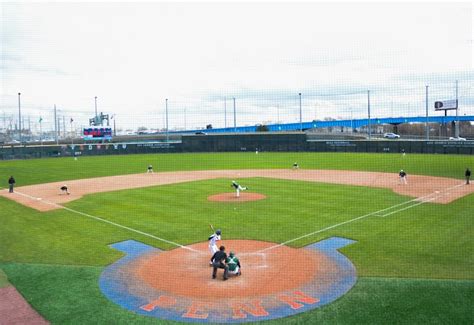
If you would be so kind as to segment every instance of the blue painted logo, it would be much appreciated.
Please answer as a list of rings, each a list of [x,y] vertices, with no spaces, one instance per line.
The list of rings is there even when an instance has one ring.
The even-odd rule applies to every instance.
[[[209,255],[205,249],[207,244],[197,244],[188,247],[197,249],[187,250],[180,248],[169,251],[163,251],[141,243],[131,240],[114,244],[110,246],[126,254],[122,259],[104,269],[99,281],[100,289],[107,298],[126,309],[145,316],[184,322],[197,322],[240,323],[282,318],[311,310],[330,303],[349,291],[356,282],[356,270],[350,260],[337,250],[355,242],[344,238],[333,237],[299,249],[283,247],[290,253],[301,252],[306,260],[318,265],[305,266],[304,261],[291,267],[300,268],[299,272],[307,277],[300,282],[296,282],[294,287],[284,287],[271,291],[262,288],[247,296],[239,294],[256,285],[250,281],[258,275],[264,277],[268,274],[270,282],[284,281],[287,285],[290,279],[277,279],[279,274],[285,274],[274,269],[279,258],[273,257],[272,247],[266,252],[241,252],[241,258],[243,275],[224,281],[209,279],[212,269],[208,265]],[[197,279],[196,284],[197,288],[183,288],[183,277]],[[187,289],[197,293],[187,295],[182,293]],[[232,241],[225,241],[226,246],[232,247]],[[305,274],[309,270],[315,274]]]

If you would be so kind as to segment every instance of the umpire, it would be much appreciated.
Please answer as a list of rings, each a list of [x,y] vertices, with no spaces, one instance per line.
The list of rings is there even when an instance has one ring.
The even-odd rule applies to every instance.
[[[11,176],[8,181],[9,185],[9,193],[13,193],[14,191],[15,180],[13,176]]]
[[[224,246],[220,246],[219,251],[218,251],[212,256],[211,260],[213,268],[212,278],[215,279],[216,277],[218,267],[219,268],[224,269],[224,280],[227,280],[227,268],[225,264],[225,260],[227,259],[227,255],[225,251],[225,247]]]

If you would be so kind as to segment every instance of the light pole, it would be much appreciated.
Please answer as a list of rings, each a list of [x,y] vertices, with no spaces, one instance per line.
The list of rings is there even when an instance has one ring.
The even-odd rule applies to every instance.
[[[166,113],[165,111],[166,119],[166,141],[169,142],[169,137],[168,120],[168,99],[165,100],[165,105]]]
[[[186,114],[187,109],[185,106],[184,111],[184,129],[186,132],[187,127]]]
[[[39,121],[40,135],[40,139],[41,145],[43,145],[43,141],[42,130],[42,118],[40,115]]]
[[[56,144],[58,144],[58,133],[57,116],[57,112],[56,105],[54,105],[54,131]]]
[[[22,142],[22,138],[21,123],[21,102],[20,98],[21,94],[19,91],[18,96],[18,103],[19,119],[19,139],[20,143]]]
[[[233,99],[233,107],[234,123],[234,131],[236,134],[236,107],[235,96]]]
[[[97,112],[97,96],[95,96],[95,117],[97,118],[98,113]]]
[[[425,93],[425,101],[426,119],[426,141],[429,141],[429,122],[428,99],[428,85],[426,85],[425,88],[426,88]]]
[[[368,99],[368,131],[369,141],[371,138],[371,121],[370,104],[370,90],[367,91]]]
[[[301,133],[302,131],[302,106],[301,97],[301,93],[299,93],[299,112],[300,128]]]
[[[351,122],[351,133],[353,133],[353,109],[354,108],[350,107]]]
[[[458,138],[459,138],[459,127],[458,110],[458,80],[456,80],[456,114],[455,131],[455,137]]]
[[[224,127],[227,128],[227,122],[226,107],[226,98],[224,98]]]
[[[73,125],[73,121],[74,121],[72,117],[70,118],[70,122],[71,138],[71,145],[75,144],[74,143],[74,138]]]

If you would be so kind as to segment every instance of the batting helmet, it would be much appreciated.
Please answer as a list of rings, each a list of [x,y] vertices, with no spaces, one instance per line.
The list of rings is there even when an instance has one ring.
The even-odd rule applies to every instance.
[[[229,254],[230,257],[233,257],[234,256],[234,252],[231,251]]]
[[[217,235],[221,235],[221,230],[219,229],[217,229],[216,232]]]

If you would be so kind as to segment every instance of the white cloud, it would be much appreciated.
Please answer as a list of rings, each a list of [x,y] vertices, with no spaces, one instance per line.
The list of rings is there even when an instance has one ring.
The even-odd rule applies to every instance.
[[[472,3],[3,3],[0,35],[2,41],[2,78],[0,110],[9,112],[16,106],[16,94],[21,90],[26,110],[35,115],[35,107],[52,107],[55,102],[65,110],[93,112],[94,95],[99,97],[100,110],[128,117],[126,120],[142,124],[154,119],[161,122],[165,97],[181,112],[187,107],[187,126],[201,125],[213,120],[217,126],[223,125],[222,103],[205,101],[210,97],[246,97],[246,92],[254,93],[271,103],[272,99],[263,97],[284,91],[296,94],[300,91],[306,94],[307,118],[313,119],[316,105],[309,100],[310,96],[325,95],[319,92],[336,87],[342,94],[360,89],[376,88],[389,83],[394,87],[420,87],[422,94],[426,81],[404,81],[405,76],[445,76],[472,70]],[[294,119],[294,104],[276,97],[273,104],[240,100],[239,105],[262,109],[253,114],[248,113],[247,123],[254,124],[263,120],[276,120],[275,110],[265,110],[266,106],[286,105],[287,119]],[[330,103],[330,98],[324,98],[328,108],[345,109],[346,114],[351,101],[337,100],[343,104]],[[394,93],[379,98],[397,98],[403,102],[404,91],[394,89]],[[172,124],[181,124],[184,118],[178,114],[171,116]],[[217,116],[209,112],[202,113],[202,108],[221,110]],[[472,88],[472,75],[461,81]]]

